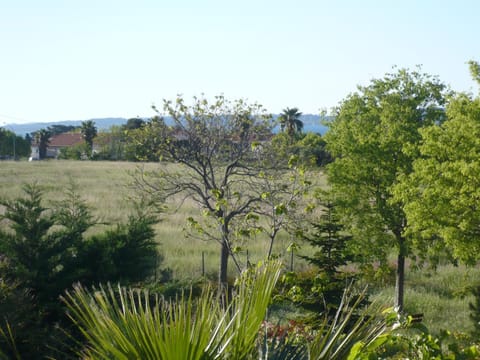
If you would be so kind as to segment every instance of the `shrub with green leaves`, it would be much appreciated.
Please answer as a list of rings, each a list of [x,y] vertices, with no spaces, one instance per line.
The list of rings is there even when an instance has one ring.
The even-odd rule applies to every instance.
[[[162,260],[156,249],[157,245],[153,226],[157,221],[153,216],[138,214],[130,216],[127,224],[118,224],[115,228],[87,239],[82,246],[82,258],[84,262],[82,265],[85,270],[85,274],[81,282],[85,285],[102,282],[119,282],[126,284],[140,282],[153,277],[157,265]]]
[[[480,344],[469,339],[463,334],[453,333],[447,330],[443,330],[438,336],[431,334],[429,330],[424,324],[414,321],[413,317],[403,315],[399,317],[397,322],[398,326],[396,331],[385,335],[385,341],[378,347],[361,359],[370,359],[374,360],[387,359],[445,359],[474,360],[480,358]]]
[[[5,334],[7,321],[23,355],[28,358],[32,352],[46,357],[50,353],[51,342],[63,337],[58,325],[65,321],[63,306],[58,297],[75,283],[80,282],[86,285],[109,281],[120,282],[127,284],[143,281],[154,273],[160,259],[157,255],[153,226],[157,221],[157,216],[145,210],[149,207],[138,207],[138,211],[130,216],[129,221],[94,237],[87,237],[86,232],[95,222],[86,203],[80,198],[73,182],[66,191],[64,201],[53,201],[50,208],[45,207],[43,199],[44,195],[38,184],[24,185],[25,196],[12,200],[0,199],[0,205],[5,209],[1,219],[0,238],[1,284],[11,284],[10,288],[4,286],[0,290],[0,311],[0,327]],[[15,317],[9,316],[12,312],[7,309],[15,305],[12,299],[13,292],[18,295]],[[24,301],[28,311],[23,311],[21,305]],[[28,292],[28,297],[20,296]],[[33,338],[27,334],[36,334]]]

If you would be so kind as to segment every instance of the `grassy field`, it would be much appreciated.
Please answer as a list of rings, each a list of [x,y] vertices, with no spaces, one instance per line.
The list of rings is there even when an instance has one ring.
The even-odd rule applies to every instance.
[[[14,162],[8,161],[0,162],[0,197],[14,198],[22,195],[22,186],[27,183],[36,182],[42,186],[45,191],[45,199],[58,200],[62,199],[64,189],[72,179],[77,185],[79,193],[91,208],[95,217],[102,223],[115,224],[126,220],[131,209],[131,205],[127,199],[132,190],[128,186],[132,179],[132,174],[138,166],[144,166],[149,170],[162,165],[156,164],[139,164],[124,162],[56,161],[22,162]],[[198,278],[202,272],[202,251],[205,261],[205,270],[206,274],[213,277],[217,272],[218,264],[218,244],[212,241],[204,241],[197,239],[187,238],[184,231],[186,218],[200,213],[196,205],[187,200],[183,204],[181,208],[177,209],[177,204],[172,204],[162,216],[161,222],[157,225],[156,229],[159,246],[164,257],[163,266],[171,269],[175,278]],[[248,244],[250,261],[255,262],[261,259],[267,252],[267,242],[259,237],[254,239]],[[277,245],[276,252],[285,251],[289,244],[289,239],[280,236]],[[234,268],[231,264],[229,268],[231,276],[235,276]],[[247,252],[240,255],[241,259],[246,262]]]
[[[45,199],[60,200],[64,189],[72,179],[78,184],[79,192],[92,209],[93,213],[101,222],[113,224],[125,221],[132,206],[126,198],[130,191],[127,186],[131,180],[131,174],[138,165],[134,163],[117,162],[61,161],[23,162],[7,162],[0,162],[0,198],[13,198],[22,195],[22,185],[36,181],[45,188]],[[472,299],[467,290],[480,276],[480,270],[476,268],[455,267],[445,264],[434,271],[424,269],[407,272],[405,306],[409,313],[424,313],[425,323],[435,332],[444,329],[466,332],[473,328],[468,316],[468,304]],[[169,210],[163,216],[156,229],[159,246],[164,256],[163,266],[171,269],[175,278],[179,279],[198,278],[202,270],[202,251],[205,257],[206,273],[213,278],[217,274],[218,262],[218,245],[214,242],[186,238],[184,230],[186,216],[198,214],[198,210],[193,203],[186,201],[178,211]],[[372,297],[386,304],[391,304],[393,297],[393,278],[381,285],[374,283]],[[254,262],[261,259],[266,252],[267,244],[261,237],[254,239],[248,244],[250,261]],[[288,258],[286,251],[290,240],[284,236],[279,238],[276,251]],[[305,264],[300,261],[295,262],[296,269],[304,268]],[[159,164],[145,164],[146,168],[153,169]],[[235,275],[234,268],[230,264],[231,276]],[[246,254],[242,254],[243,260],[246,261]],[[320,184],[324,181],[319,175]],[[307,246],[301,251],[308,251]]]

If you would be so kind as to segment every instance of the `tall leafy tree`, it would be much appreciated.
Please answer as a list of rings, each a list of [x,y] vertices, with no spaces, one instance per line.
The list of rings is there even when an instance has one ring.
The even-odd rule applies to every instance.
[[[76,127],[72,125],[67,125],[56,124],[49,126],[48,129],[51,133],[51,134],[54,135],[65,133],[72,131],[76,129]]]
[[[283,111],[278,118],[282,131],[286,132],[292,142],[295,138],[296,134],[302,132],[304,123],[300,119],[302,114],[297,107],[291,108],[286,107]]]
[[[468,62],[470,72],[473,79],[475,81],[480,85],[480,65],[477,61],[471,60]]]
[[[400,69],[395,72],[386,74],[382,79],[373,79],[368,86],[358,87],[358,91],[350,95],[337,106],[335,117],[329,122],[330,130],[326,135],[327,147],[336,160],[328,166],[329,180],[333,188],[341,197],[339,209],[343,211],[344,216],[357,245],[355,251],[364,253],[364,260],[386,259],[387,254],[392,248],[396,249],[397,258],[395,304],[401,311],[403,307],[404,289],[405,259],[414,252],[412,241],[405,233],[407,222],[402,201],[395,201],[392,188],[398,183],[401,176],[412,172],[412,163],[418,156],[417,146],[421,139],[419,129],[440,123],[444,120],[445,86],[436,78],[420,72]]]
[[[96,137],[97,133],[97,129],[93,120],[89,120],[87,121],[83,121],[81,124],[81,133],[84,140],[88,148],[89,154],[87,155],[91,156],[92,155],[93,145],[93,139]]]
[[[405,203],[405,211],[409,226],[408,230],[411,235],[416,237],[419,242],[428,242],[423,253],[431,255],[431,250],[435,248],[431,242],[436,239],[441,239],[437,247],[445,247],[454,258],[472,265],[478,261],[480,252],[480,180],[478,176],[480,172],[480,97],[473,98],[470,94],[459,93],[451,100],[447,108],[447,120],[440,126],[429,127],[421,131],[422,143],[419,149],[421,156],[413,164],[413,173],[405,177],[396,189],[398,198]]]
[[[29,156],[31,152],[30,145],[30,141],[21,137],[17,135],[12,131],[8,130],[4,128],[0,128],[0,157],[4,156],[8,156],[13,158],[24,157]]]

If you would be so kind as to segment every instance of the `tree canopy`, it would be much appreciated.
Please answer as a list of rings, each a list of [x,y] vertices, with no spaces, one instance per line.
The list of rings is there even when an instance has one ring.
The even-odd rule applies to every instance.
[[[465,94],[458,94],[452,99],[447,108],[447,120],[440,126],[429,127],[421,131],[422,141],[419,150],[421,155],[413,164],[414,171],[397,186],[397,196],[406,203],[405,211],[409,226],[408,231],[412,236],[416,236],[418,242],[429,244],[424,249],[423,254],[432,256],[432,249],[435,249],[435,239],[441,239],[445,242],[439,243],[455,258],[471,264],[478,260],[480,251],[480,210],[478,206],[480,201],[480,160],[478,155],[480,151],[480,98],[474,98]]]
[[[386,74],[382,79],[373,79],[368,86],[358,87],[358,91],[348,96],[338,107],[334,119],[329,122],[330,129],[326,136],[327,148],[334,157],[334,162],[328,166],[329,181],[342,200],[339,207],[343,212],[345,222],[356,240],[356,251],[365,253],[364,260],[386,259],[387,253],[393,246],[397,251],[396,307],[403,308],[403,282],[405,257],[412,253],[411,243],[404,235],[406,220],[402,202],[393,201],[393,187],[399,180],[399,176],[411,173],[413,160],[419,155],[415,149],[421,139],[419,129],[442,122],[445,117],[442,107],[445,102],[445,86],[436,78],[420,72],[400,69],[393,73]]]
[[[0,127],[0,159],[7,157],[15,158],[16,159],[19,157],[27,157],[31,154],[30,142],[27,138],[23,138],[17,135],[12,131]]]

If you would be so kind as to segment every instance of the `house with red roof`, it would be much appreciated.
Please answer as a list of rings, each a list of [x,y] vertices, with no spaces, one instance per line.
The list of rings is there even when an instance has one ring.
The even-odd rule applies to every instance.
[[[46,158],[58,158],[59,154],[62,149],[82,144],[84,140],[81,133],[63,133],[52,136],[47,146]],[[32,149],[31,160],[39,160],[39,147],[37,143],[33,143],[31,147]]]

